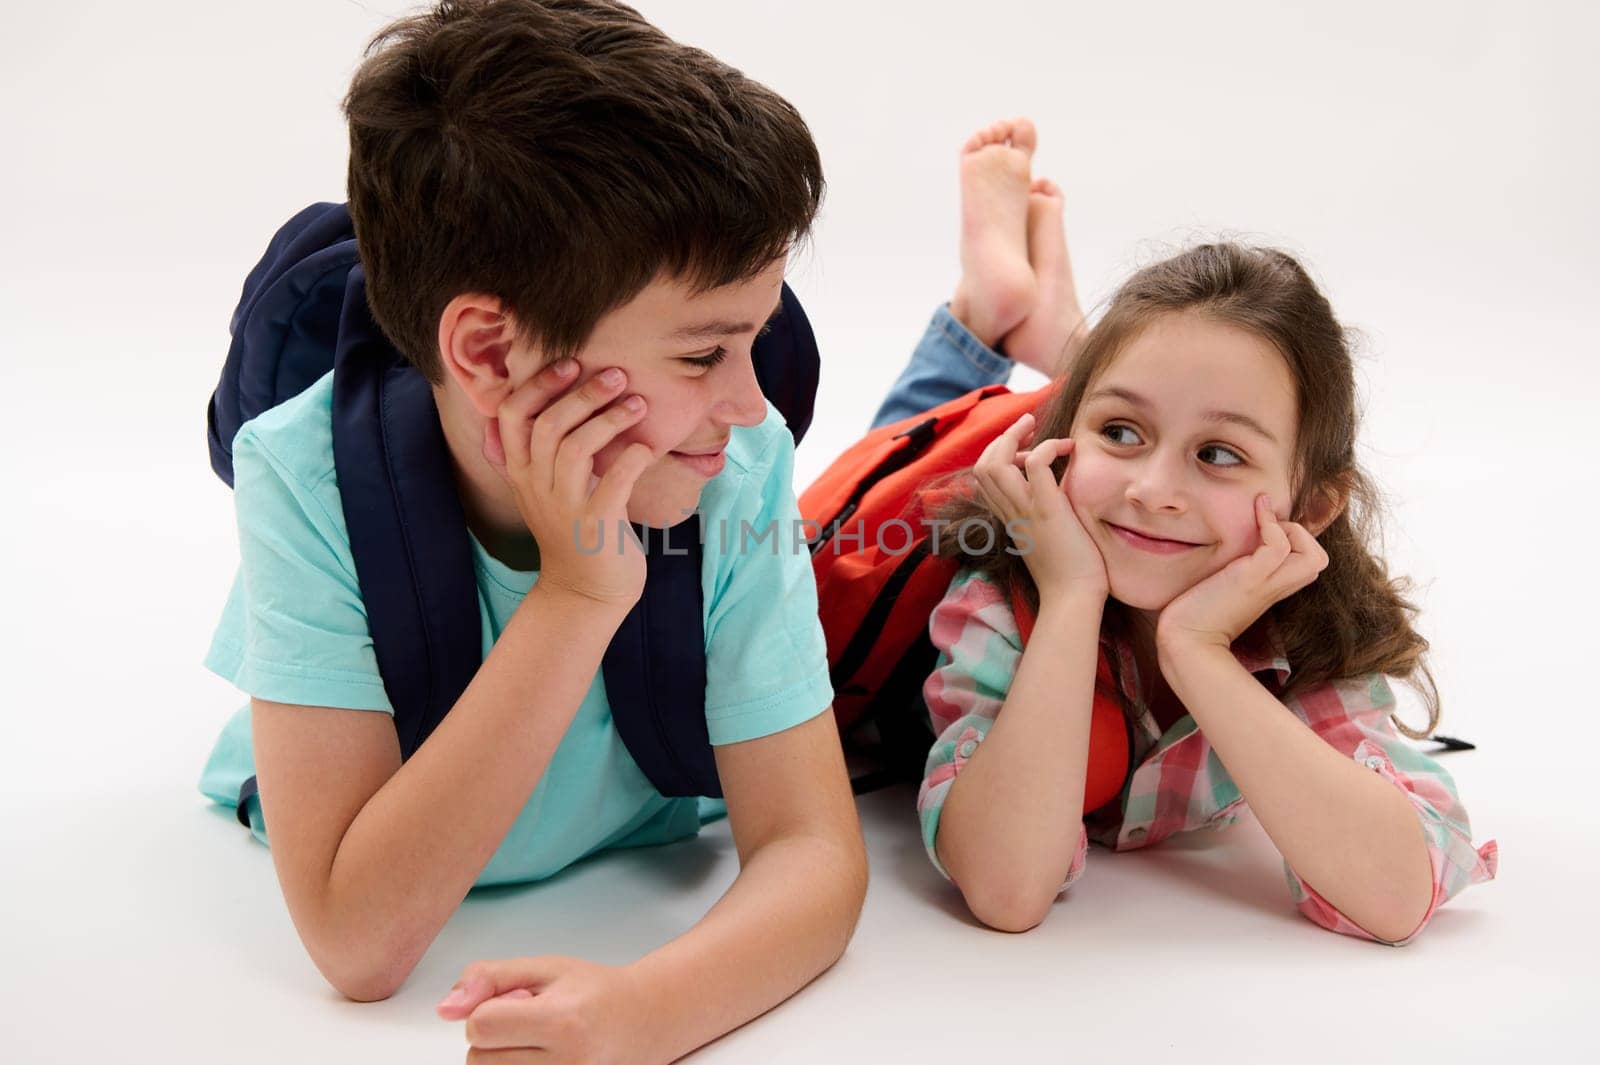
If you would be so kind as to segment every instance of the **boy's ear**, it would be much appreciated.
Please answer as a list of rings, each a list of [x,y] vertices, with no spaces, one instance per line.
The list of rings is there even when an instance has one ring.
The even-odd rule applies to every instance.
[[[515,368],[516,329],[497,298],[483,294],[469,293],[456,296],[447,305],[440,317],[438,341],[442,367],[446,377],[459,387],[478,412],[485,417],[493,417],[512,388]]]
[[[1299,522],[1316,538],[1343,513],[1349,501],[1350,486],[1346,478],[1336,478],[1323,487],[1308,493]]]

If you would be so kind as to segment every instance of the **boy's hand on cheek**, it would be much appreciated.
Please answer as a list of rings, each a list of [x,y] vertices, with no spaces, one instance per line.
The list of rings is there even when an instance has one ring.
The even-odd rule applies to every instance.
[[[1267,495],[1258,495],[1255,502],[1260,542],[1255,551],[1237,559],[1174,599],[1163,609],[1157,622],[1157,647],[1165,656],[1199,647],[1227,648],[1274,604],[1312,583],[1328,564],[1328,554],[1303,526],[1292,522],[1279,522],[1272,512]]]
[[[627,524],[626,505],[636,481],[655,458],[647,446],[638,442],[625,448],[602,477],[594,476],[594,455],[645,416],[644,398],[626,393],[626,375],[618,368],[607,369],[575,387],[578,365],[568,358],[543,369],[517,388],[499,407],[498,415],[486,423],[483,453],[509,483],[522,517],[540,550],[540,585],[567,591],[600,603],[629,609],[643,591],[645,559]]]
[[[469,966],[454,989],[436,1008],[441,1019],[466,1021],[466,1037],[473,1051],[468,1060],[498,1058],[485,1052],[511,1050],[538,1050],[555,1061],[632,1062],[649,1060],[650,1024],[656,1014],[643,987],[629,968],[601,965],[570,957],[551,956],[479,962]]]

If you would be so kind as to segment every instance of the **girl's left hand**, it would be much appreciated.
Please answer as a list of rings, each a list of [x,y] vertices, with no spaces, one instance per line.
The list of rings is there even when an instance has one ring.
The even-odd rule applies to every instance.
[[[1255,507],[1261,541],[1255,551],[1232,562],[1173,600],[1162,610],[1156,629],[1157,648],[1169,651],[1196,646],[1228,647],[1274,604],[1312,583],[1328,564],[1328,554],[1306,528],[1295,522],[1279,522],[1273,513],[1268,495],[1262,494],[1256,497]]]
[[[478,962],[468,966],[452,992],[436,1007],[440,1018],[465,1021],[469,1049],[467,1065],[483,1062],[555,1061],[560,1062],[635,1062],[649,1059],[649,1033],[644,1027],[654,1015],[643,989],[630,968],[602,965],[568,957],[549,956]]]

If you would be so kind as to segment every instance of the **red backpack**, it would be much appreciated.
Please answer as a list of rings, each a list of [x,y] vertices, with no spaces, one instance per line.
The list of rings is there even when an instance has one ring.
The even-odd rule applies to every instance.
[[[873,430],[846,451],[799,497],[800,514],[812,527],[811,550],[835,696],[834,711],[848,750],[870,753],[884,764],[885,772],[857,782],[858,793],[886,781],[919,780],[933,739],[920,689],[938,659],[928,634],[929,618],[959,568],[959,562],[930,554],[932,526],[924,521],[927,501],[918,491],[928,480],[972,466],[986,446],[1024,413],[1034,410],[1044,393],[1015,393],[997,384],[974,391],[917,416]],[[1097,671],[1084,802],[1085,813],[1118,798],[1129,770],[1130,748],[1127,728],[1108,662],[1102,652]],[[1013,607],[1024,642],[1035,620],[1024,602],[1014,596]]]

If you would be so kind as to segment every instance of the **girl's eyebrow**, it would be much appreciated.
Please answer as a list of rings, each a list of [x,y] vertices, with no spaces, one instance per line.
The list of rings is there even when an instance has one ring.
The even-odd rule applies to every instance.
[[[1256,420],[1242,413],[1222,410],[1212,410],[1202,413],[1202,419],[1209,423],[1221,423],[1234,424],[1253,432],[1274,444],[1278,443],[1277,438]],[[1148,399],[1125,388],[1113,386],[1096,390],[1084,399],[1085,404],[1101,398],[1113,398],[1120,399],[1142,410],[1148,411],[1152,405]]]

